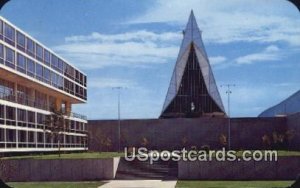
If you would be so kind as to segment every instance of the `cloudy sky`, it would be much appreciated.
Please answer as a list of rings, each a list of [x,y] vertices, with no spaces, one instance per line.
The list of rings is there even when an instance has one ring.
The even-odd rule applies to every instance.
[[[199,26],[202,31],[202,35],[218,86],[229,83],[237,86],[232,88],[231,105],[231,112],[234,117],[256,116],[265,109],[279,102],[289,96],[300,88],[300,15],[296,7],[284,0],[229,0],[223,1],[215,0],[112,0],[108,1],[104,0],[12,0],[2,9],[0,14],[66,59],[72,64],[81,69],[88,75],[88,103],[84,105],[77,105],[73,110],[88,115],[89,119],[113,119],[117,117],[117,93],[112,87],[121,86],[125,88],[122,92],[121,103],[121,118],[156,118],[160,114],[182,38],[182,33],[187,21],[192,8]],[[227,100],[224,88],[219,88],[225,108]]]

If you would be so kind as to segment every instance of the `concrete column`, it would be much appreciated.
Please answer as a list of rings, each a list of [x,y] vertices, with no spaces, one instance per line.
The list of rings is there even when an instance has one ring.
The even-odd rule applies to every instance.
[[[55,102],[55,110],[60,111],[61,109],[62,103],[61,99],[59,99],[57,98]]]
[[[68,100],[65,104],[66,111],[66,115],[69,116],[70,116],[70,115],[72,111],[72,106],[70,102]]]
[[[50,96],[48,95],[46,95],[46,100],[47,110],[50,110]]]
[[[29,101],[28,101],[30,106],[35,106],[34,102],[35,100],[35,90],[30,88],[29,94],[28,98],[29,96]]]

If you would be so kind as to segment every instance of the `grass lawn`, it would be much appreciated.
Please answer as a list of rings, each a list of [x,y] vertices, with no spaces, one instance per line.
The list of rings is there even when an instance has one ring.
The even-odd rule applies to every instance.
[[[124,153],[110,152],[85,152],[81,153],[77,153],[61,154],[60,158],[58,154],[51,154],[31,155],[19,156],[9,157],[1,158],[4,159],[86,159],[105,158],[110,158],[124,156]]]
[[[300,156],[300,152],[298,151],[290,151],[282,150],[278,150],[277,152],[279,157],[282,156]],[[238,151],[237,156],[242,156],[242,151]],[[261,150],[259,151],[263,151],[265,150]]]
[[[97,188],[105,183],[103,182],[14,182],[12,183],[8,183],[8,185],[13,187],[16,188]]]
[[[176,185],[176,188],[284,188],[291,185],[294,181],[178,181]]]

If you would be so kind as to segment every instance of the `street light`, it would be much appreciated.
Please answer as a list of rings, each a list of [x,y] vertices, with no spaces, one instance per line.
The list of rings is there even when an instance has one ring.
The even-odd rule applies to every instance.
[[[124,88],[122,87],[118,86],[120,87],[112,87],[113,90],[117,90],[118,92],[118,152],[122,151],[121,150],[121,145],[120,141],[121,143],[121,137],[120,139],[121,135],[121,129],[120,131],[121,127],[120,129],[121,125],[120,112],[120,90]]]
[[[221,87],[227,87],[226,93],[227,95],[227,105],[228,111],[227,109],[228,113],[227,111],[228,119],[228,148],[230,151],[231,147],[231,126],[230,111],[230,94],[232,94],[231,87],[235,87],[237,85],[233,84],[223,84],[225,85],[221,85]]]

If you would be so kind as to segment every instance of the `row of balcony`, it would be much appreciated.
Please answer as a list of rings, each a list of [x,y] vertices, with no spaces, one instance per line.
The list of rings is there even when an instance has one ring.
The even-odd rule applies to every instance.
[[[49,104],[46,104],[48,103],[42,100],[34,99],[33,99],[28,96],[21,94],[23,95],[16,95],[12,93],[8,93],[2,92],[0,90],[0,99],[16,103],[32,107],[48,111],[51,109]],[[87,120],[87,116],[72,112],[70,112],[69,116],[71,117],[78,118],[83,120]],[[65,109],[62,110],[65,111]]]

